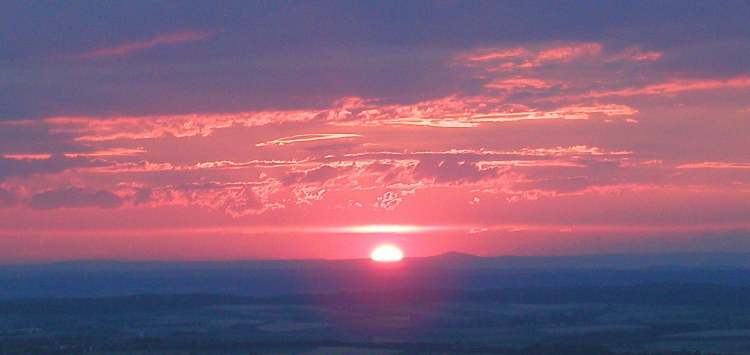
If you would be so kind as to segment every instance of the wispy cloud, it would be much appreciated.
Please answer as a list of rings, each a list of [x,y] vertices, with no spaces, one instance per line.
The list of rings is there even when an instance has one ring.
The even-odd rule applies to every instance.
[[[226,113],[115,117],[104,118],[90,117],[52,117],[44,120],[51,133],[72,135],[77,142],[100,142],[116,140],[131,140],[152,139],[171,136],[178,137],[210,136],[215,130],[233,127],[257,127],[272,124],[318,121],[334,126],[372,126],[405,125],[435,127],[460,128],[477,127],[482,124],[535,120],[577,120],[598,117],[619,117],[625,119],[638,113],[637,109],[626,105],[614,104],[571,105],[549,110],[542,110],[518,104],[512,105],[499,98],[488,96],[462,97],[451,96],[409,104],[379,104],[359,99],[346,103],[339,103],[326,109],[313,110],[257,111]],[[321,140],[356,138],[360,135],[345,133],[323,133],[295,135],[257,144],[257,146],[280,145]]]
[[[626,48],[619,53],[612,56],[606,61],[611,62],[624,61],[629,62],[651,62],[660,60],[663,56],[663,52],[653,51],[643,51],[638,47],[635,46]]]
[[[586,57],[597,57],[601,55],[603,48],[602,44],[593,42],[576,42],[576,43],[548,45],[541,48],[508,48],[482,49],[459,55],[456,62],[460,65],[483,68],[491,72],[505,72],[509,71],[536,68],[546,64],[570,62],[574,60]]]
[[[540,79],[533,78],[513,77],[515,78],[497,79],[492,81],[484,85],[485,88],[507,91],[538,89],[548,89],[552,87],[552,84]]]
[[[282,146],[284,145],[302,142],[308,142],[322,140],[342,139],[362,137],[358,134],[334,133],[322,133],[320,134],[304,134],[287,137],[280,138],[266,142],[255,144],[259,147],[273,145]]]
[[[463,58],[466,62],[473,63],[478,63],[494,61],[499,60],[506,60],[514,58],[524,57],[530,54],[529,50],[522,48],[510,48],[512,49],[489,50],[484,51],[480,51],[476,53],[471,53],[467,55],[463,56]]]
[[[149,116],[134,116],[105,118],[89,117],[51,117],[43,121],[50,126],[51,132],[57,134],[71,134],[76,136],[75,140],[83,142],[97,142],[121,139],[152,139],[167,136],[181,137],[208,136],[215,130],[234,126],[249,127],[261,126],[274,123],[301,122],[315,119],[320,112],[316,111],[250,111],[228,114],[217,113]]]
[[[595,58],[602,62],[652,62],[662,59],[663,53],[655,51],[644,51],[636,46],[632,46],[615,53],[605,53],[603,44],[595,42],[574,42],[568,43],[549,44],[540,47],[528,48],[521,47],[511,48],[480,49],[461,54],[457,58],[456,63],[464,66],[481,68],[489,72],[505,72],[531,69],[551,64],[567,63],[588,58]]]
[[[117,57],[126,56],[136,52],[145,50],[159,46],[169,45],[173,45],[204,40],[215,34],[215,32],[203,31],[184,31],[159,35],[145,40],[129,42],[110,47],[105,47],[74,55],[73,58],[84,59],[92,59],[108,57]]]
[[[39,153],[37,154],[4,154],[2,157],[6,159],[17,160],[46,160],[51,158],[53,154],[45,153]]]
[[[64,153],[63,155],[70,158],[83,157],[95,158],[102,157],[122,157],[133,156],[141,154],[146,152],[145,148],[139,147],[135,148],[114,148],[92,151],[93,152],[71,153]]]
[[[679,169],[750,169],[750,163],[738,162],[727,162],[707,161],[709,162],[690,163],[678,165],[676,168]]]
[[[625,105],[613,104],[603,104],[605,105],[569,106],[547,111],[521,107],[502,107],[488,109],[488,105],[479,105],[475,106],[467,105],[460,111],[453,111],[453,107],[446,107],[446,115],[437,115],[437,107],[432,111],[417,112],[409,116],[399,116],[378,121],[371,121],[370,123],[393,125],[407,125],[452,128],[468,128],[477,127],[482,124],[491,123],[500,123],[533,120],[582,120],[589,119],[596,115],[609,117],[616,116],[630,116],[638,114],[638,110]]]
[[[572,98],[590,98],[613,97],[617,96],[622,97],[646,95],[672,95],[690,91],[733,89],[746,88],[750,87],[750,76],[744,75],[722,80],[717,79],[693,80],[695,79],[676,80],[639,87],[633,87],[611,90],[594,91]]]

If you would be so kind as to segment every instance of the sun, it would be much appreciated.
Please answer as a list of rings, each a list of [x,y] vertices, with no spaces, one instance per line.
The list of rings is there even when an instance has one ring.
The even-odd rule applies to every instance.
[[[404,256],[403,252],[397,247],[392,245],[380,245],[371,252],[370,257],[373,261],[380,262],[397,262],[402,260]]]

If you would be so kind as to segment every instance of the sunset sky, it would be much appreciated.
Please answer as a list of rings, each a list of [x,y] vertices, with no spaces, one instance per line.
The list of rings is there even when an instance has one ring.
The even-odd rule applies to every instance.
[[[1,2],[0,7],[0,263],[78,259],[172,260],[268,258],[361,258],[380,242],[399,245],[409,257],[456,251],[485,255],[523,255],[719,251],[750,251],[750,1],[572,2],[444,1],[332,2]]]

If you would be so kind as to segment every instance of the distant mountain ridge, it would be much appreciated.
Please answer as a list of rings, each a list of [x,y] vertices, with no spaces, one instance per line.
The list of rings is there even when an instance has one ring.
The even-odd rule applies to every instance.
[[[477,268],[504,269],[605,269],[630,270],[660,268],[750,268],[750,253],[675,253],[653,254],[597,254],[554,256],[481,256],[458,252],[448,252],[440,255],[417,257],[407,257],[400,263],[407,267],[417,267],[469,269]],[[75,260],[45,263],[21,264],[0,264],[0,271],[13,269],[38,270],[66,270],[70,269],[89,270],[142,270],[155,269],[159,270],[210,269],[263,269],[356,268],[373,263],[370,259],[263,259],[212,261],[131,261],[109,260]]]
[[[626,270],[660,268],[750,268],[750,254],[746,253],[675,253],[653,254],[596,254],[565,256],[479,256],[463,253],[452,252],[439,255],[417,259],[422,259],[428,262],[441,262],[444,266],[459,267],[470,267],[512,269],[542,269],[553,268],[576,269],[619,269]]]
[[[616,286],[658,283],[709,283],[736,286],[750,286],[750,254],[715,253],[557,256],[507,256],[485,257],[453,252],[435,256],[407,258],[397,263],[377,263],[367,259],[331,260],[274,260],[196,261],[192,262],[85,260],[38,264],[0,266],[0,299],[39,297],[97,297],[142,294],[218,293],[254,296],[267,296],[300,293],[313,294],[406,288],[438,289],[445,288],[474,290],[483,289],[529,287],[545,287]]]

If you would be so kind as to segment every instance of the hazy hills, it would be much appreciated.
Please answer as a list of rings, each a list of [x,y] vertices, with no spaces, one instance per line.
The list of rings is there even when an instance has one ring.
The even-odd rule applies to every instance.
[[[90,297],[144,294],[214,293],[253,296],[351,291],[388,290],[408,288],[437,289],[494,289],[528,287],[582,287],[615,286],[655,283],[710,283],[735,286],[750,285],[750,254],[680,254],[507,257],[481,257],[457,253],[449,253],[432,257],[410,258],[396,264],[379,264],[366,259],[344,260],[257,260],[235,261],[173,262],[68,261],[56,263],[0,266],[0,299],[35,297]]]
[[[478,256],[464,253],[451,252],[435,256],[404,258],[399,267],[420,268],[424,267],[440,269],[531,269],[535,270],[552,269],[601,269],[632,270],[658,268],[700,268],[719,269],[750,268],[750,254],[742,253],[682,253],[660,254],[600,254],[565,256]],[[77,260],[48,263],[0,265],[0,271],[15,270],[89,270],[94,271],[117,270],[171,270],[204,269],[340,269],[365,267],[374,263],[368,259],[262,259],[256,260],[206,261],[126,261],[104,260]]]

